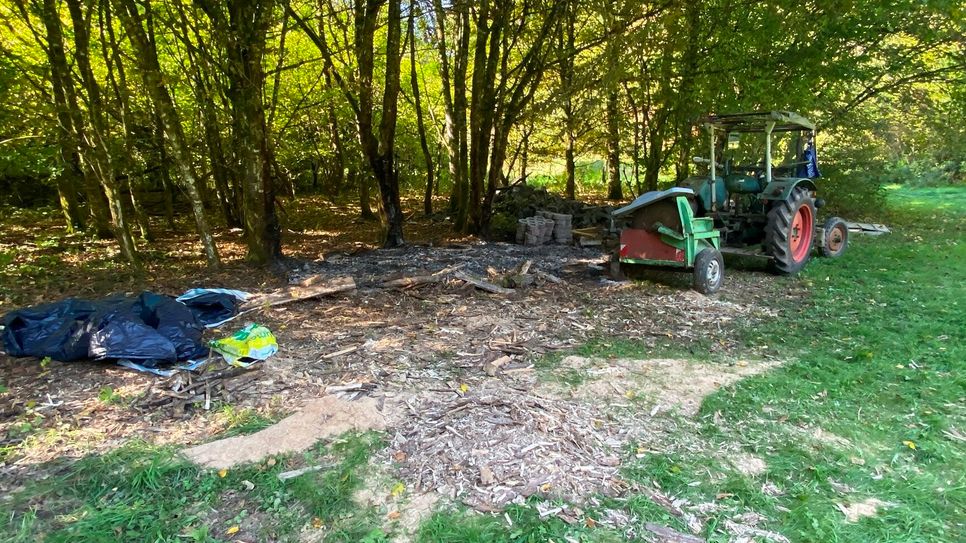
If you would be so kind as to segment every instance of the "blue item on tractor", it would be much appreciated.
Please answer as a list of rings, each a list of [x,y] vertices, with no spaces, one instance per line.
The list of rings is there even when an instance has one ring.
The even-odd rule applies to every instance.
[[[821,177],[821,175],[817,160],[817,154],[814,141],[809,141],[803,153],[802,160],[805,163],[800,165],[796,173],[797,177],[813,179]]]

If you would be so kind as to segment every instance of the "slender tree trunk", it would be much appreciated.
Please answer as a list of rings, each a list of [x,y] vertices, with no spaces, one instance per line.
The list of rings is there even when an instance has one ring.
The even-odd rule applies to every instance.
[[[566,187],[566,198],[572,200],[576,200],[576,183],[575,181],[576,175],[574,145],[574,139],[568,132],[567,145],[565,152]]]
[[[400,198],[398,172],[395,162],[395,140],[398,106],[398,95],[400,91],[401,37],[401,0],[388,0],[388,13],[386,47],[386,69],[379,134],[379,149],[382,166],[382,175],[376,177],[379,183],[386,223],[386,232],[385,247],[396,247],[404,244],[403,229],[403,215]]]
[[[528,124],[523,132],[523,136],[521,157],[520,174],[521,184],[525,185],[527,184],[528,170],[530,135],[533,128],[532,124]]]
[[[326,107],[329,131],[333,154],[332,174],[334,174],[332,193],[337,195],[341,192],[342,188],[346,183],[346,153],[337,115],[333,102],[330,100]],[[331,72],[329,66],[324,66],[323,71],[327,89],[334,89],[332,82]],[[320,32],[325,30],[320,22]]]
[[[114,30],[113,15],[110,3],[105,1],[99,5],[101,18],[99,22],[102,51],[106,68],[108,82],[120,107],[119,116],[126,155],[118,160],[121,165],[122,174],[141,239],[148,241],[153,240],[148,218],[141,204],[137,189],[137,183],[134,172],[137,167],[135,162],[136,152],[131,131],[130,122],[131,117],[129,93],[126,75],[120,53],[120,48]]]
[[[468,153],[466,113],[466,79],[470,39],[470,23],[468,2],[460,2],[454,5],[457,20],[455,50],[451,53],[447,44],[446,25],[446,15],[442,0],[433,0],[437,46],[444,103],[445,119],[444,139],[448,158],[448,174],[453,185],[450,203],[450,210],[454,217],[454,226],[457,231],[465,230],[468,212]]]
[[[63,146],[61,153],[68,171],[80,172],[83,180],[92,226],[97,236],[102,239],[114,236],[109,222],[109,213],[103,192],[89,162],[91,158],[87,142],[85,126],[73,83],[73,79],[66,55],[60,14],[55,0],[43,0],[41,15],[46,35],[45,49],[50,67],[51,78]],[[63,187],[64,196],[70,208],[71,193],[69,185]],[[18,5],[25,20],[29,16],[23,3]],[[74,223],[81,224],[81,220],[71,219]]]
[[[90,18],[86,16],[79,0],[66,0],[73,26],[75,49],[75,59],[87,97],[87,102],[91,128],[87,147],[92,155],[91,166],[104,191],[107,198],[115,236],[119,242],[120,250],[125,259],[137,268],[141,266],[136,245],[130,230],[126,214],[121,198],[120,188],[115,178],[115,170],[108,146],[107,128],[105,120],[99,85],[94,76],[90,60]]]
[[[408,33],[410,52],[410,82],[412,89],[417,121],[417,130],[426,169],[426,182],[423,201],[424,213],[428,216],[432,214],[432,199],[435,171],[427,140],[419,87],[417,71],[415,29],[415,20],[417,5],[416,0],[411,0],[408,24]]]
[[[634,190],[639,194],[643,193],[643,187],[640,176],[641,146],[641,128],[640,111],[629,87],[625,84],[625,92],[633,114],[633,134],[632,157],[632,163],[634,183]]]
[[[373,221],[377,219],[377,215],[373,211],[371,205],[371,182],[370,175],[365,172],[355,176],[358,181],[360,213],[360,218],[365,221]]]
[[[645,174],[644,183],[646,190],[650,191],[657,190],[662,161],[663,147],[663,141],[658,130],[652,130],[650,133],[648,149],[645,164]]]
[[[606,102],[607,132],[608,200],[621,200],[623,196],[620,172],[621,167],[620,160],[620,136],[619,123],[618,92],[614,91],[608,91]]]
[[[609,34],[605,48],[605,53],[608,65],[608,72],[606,82],[606,98],[605,111],[607,127],[607,137],[608,189],[607,198],[613,200],[619,200],[623,198],[621,178],[621,164],[619,92],[620,79],[619,68],[620,64],[617,25],[614,14],[609,10],[605,17]]]
[[[575,157],[576,135],[576,121],[573,94],[577,91],[574,87],[574,68],[576,53],[575,45],[576,7],[573,3],[567,3],[566,10],[565,32],[561,36],[561,43],[564,53],[560,63],[561,83],[564,88],[563,109],[565,125],[566,148],[565,155],[566,187],[566,198],[576,200],[576,176]]]
[[[153,132],[153,147],[157,151],[158,173],[158,177],[162,191],[162,195],[165,223],[169,230],[174,230],[176,226],[174,216],[174,205],[175,189],[170,178],[169,163],[164,138],[162,123],[156,111],[153,111],[153,118],[154,123]]]
[[[137,3],[133,0],[116,0],[122,8],[119,13],[137,57],[145,87],[161,120],[165,137],[170,146],[171,154],[189,199],[198,232],[208,265],[214,268],[220,264],[217,248],[205,215],[201,185],[194,171],[187,142],[179,115],[164,82],[154,43],[150,41],[145,31]],[[148,0],[144,0],[143,5],[146,11],[150,13],[150,5]]]
[[[71,234],[84,229],[84,222],[78,202],[77,195],[78,191],[77,180],[81,174],[77,163],[78,159],[72,126],[64,91],[58,77],[51,76],[58,126],[59,154],[63,171],[57,176],[57,184],[58,198],[62,212],[64,216],[67,233]]]
[[[77,197],[77,184],[78,172],[72,162],[74,154],[71,150],[72,144],[69,140],[69,133],[67,140],[62,140],[59,144],[59,149],[62,171],[56,178],[59,204],[65,220],[66,232],[72,234],[85,228]],[[64,137],[65,133],[59,136]]]
[[[221,132],[217,109],[213,95],[216,91],[212,87],[211,81],[212,63],[209,57],[210,52],[196,25],[191,25],[184,9],[179,9],[178,13],[181,31],[181,38],[185,43],[191,70],[193,85],[191,85],[198,108],[217,198],[227,225],[231,227],[243,227],[240,215],[240,196],[232,182],[232,177]],[[155,43],[152,24],[148,20],[147,29],[149,43]],[[195,35],[195,42],[191,42],[189,32]]]

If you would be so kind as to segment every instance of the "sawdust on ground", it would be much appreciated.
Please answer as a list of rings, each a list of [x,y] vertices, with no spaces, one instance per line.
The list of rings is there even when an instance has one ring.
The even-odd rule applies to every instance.
[[[745,377],[763,372],[777,365],[773,362],[755,362],[741,361],[732,365],[676,359],[653,359],[643,360],[621,359],[616,360],[568,356],[560,364],[559,369],[578,371],[583,380],[574,386],[559,382],[547,382],[540,388],[553,396],[593,400],[598,399],[643,400],[651,403],[652,414],[675,409],[685,416],[693,416],[697,413],[704,398],[720,388],[731,384]]]
[[[745,476],[752,477],[762,474],[767,470],[767,463],[761,458],[751,454],[743,453],[730,458],[731,462],[737,470]]]
[[[256,462],[272,455],[299,452],[309,449],[322,438],[334,437],[349,431],[385,430],[385,419],[375,399],[366,398],[355,401],[347,401],[334,396],[325,396],[308,403],[298,412],[261,431],[248,435],[227,438],[192,447],[182,451],[188,459],[204,467],[223,469],[246,463]]]
[[[879,508],[885,508],[893,505],[875,498],[869,498],[858,503],[846,504],[838,503],[837,506],[846,518],[846,522],[853,523],[857,522],[863,518],[876,516],[878,512]]]

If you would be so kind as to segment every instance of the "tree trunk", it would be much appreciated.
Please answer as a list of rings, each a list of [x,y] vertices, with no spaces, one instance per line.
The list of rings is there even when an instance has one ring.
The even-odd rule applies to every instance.
[[[417,121],[417,130],[426,169],[426,183],[423,202],[424,214],[428,216],[432,214],[432,200],[435,171],[427,140],[419,87],[417,71],[415,29],[415,20],[417,4],[416,0],[411,0],[408,22],[408,33],[410,52],[410,82],[412,89]]]
[[[606,102],[607,136],[608,193],[607,198],[611,200],[623,200],[622,186],[620,172],[621,167],[620,160],[620,142],[618,96],[617,90],[608,91]]]
[[[520,174],[521,184],[527,185],[529,152],[529,140],[532,129],[533,129],[532,124],[528,124],[523,131],[523,136],[521,157]]]
[[[575,179],[576,175],[574,145],[574,139],[571,133],[568,130],[567,145],[565,152],[566,186],[566,197],[571,200],[576,200],[575,188],[576,184]]]
[[[618,70],[620,65],[617,23],[614,15],[609,9],[605,15],[606,25],[609,34],[605,48],[608,70],[606,78],[606,98],[605,111],[607,126],[606,142],[607,144],[608,186],[607,198],[611,200],[623,200],[621,177],[620,125],[619,96],[620,74]]]
[[[386,223],[385,247],[396,247],[404,244],[403,229],[403,215],[400,198],[398,171],[396,167],[394,149],[398,107],[398,95],[400,90],[401,40],[401,0],[388,0],[388,13],[386,47],[386,68],[379,136],[379,150],[382,175],[377,175]],[[369,1],[377,4],[379,0],[371,0]],[[378,174],[380,168],[374,168]]]
[[[663,140],[657,130],[652,130],[650,134],[647,155],[645,163],[645,174],[644,183],[646,190],[651,191],[657,190],[659,178],[663,157]]]
[[[77,184],[78,172],[73,162],[74,154],[71,149],[72,145],[68,133],[62,133],[58,135],[63,138],[59,145],[59,149],[62,171],[56,178],[59,204],[65,219],[66,233],[71,234],[84,229],[84,223],[77,197]],[[63,128],[59,128],[59,132],[63,132]],[[62,124],[58,120],[58,125]]]
[[[225,3],[227,20],[221,10],[221,4],[199,2],[212,21],[217,33],[225,40],[227,78],[229,82],[227,96],[232,109],[232,126],[235,176],[240,182],[242,199],[242,215],[248,252],[246,257],[250,262],[261,265],[275,265],[282,256],[280,228],[276,211],[275,196],[275,180],[272,174],[272,157],[264,106],[265,73],[262,65],[266,44],[266,36],[271,24],[275,3],[256,0],[230,0]]]
[[[102,190],[89,164],[90,159],[83,116],[78,104],[70,67],[66,55],[60,14],[55,0],[43,0],[41,15],[46,35],[45,51],[48,59],[62,146],[61,156],[65,163],[65,172],[75,171],[80,173],[83,179],[93,229],[98,237],[103,238],[111,237],[113,233],[109,222],[109,214]],[[70,185],[57,187],[64,192],[63,197],[67,199],[67,206],[71,206],[71,194]],[[30,17],[21,3],[22,16]],[[72,223],[81,224],[80,218],[71,218]]]
[[[566,5],[565,30],[560,39],[563,51],[560,67],[561,83],[564,92],[563,103],[563,109],[565,124],[566,147],[565,156],[566,186],[566,198],[576,200],[576,176],[575,157],[576,135],[576,123],[573,99],[573,95],[576,90],[574,86],[574,68],[576,53],[575,45],[576,7],[572,2]]]
[[[174,209],[174,187],[170,177],[167,153],[165,146],[162,123],[156,111],[153,114],[154,125],[153,136],[153,145],[157,152],[158,169],[157,169],[162,193],[165,222],[169,230],[175,230]]]
[[[165,137],[170,146],[171,154],[189,199],[196,226],[209,267],[217,268],[220,263],[217,248],[205,215],[201,185],[194,171],[187,142],[179,115],[164,82],[154,42],[150,41],[145,31],[137,3],[133,0],[116,0],[122,8],[119,13],[136,54],[145,87],[161,120]],[[150,12],[149,0],[144,0],[143,5],[146,11]]]
[[[240,215],[240,196],[232,182],[233,177],[225,151],[225,147],[220,128],[220,123],[213,95],[214,91],[210,82],[212,67],[209,57],[210,53],[196,25],[191,25],[184,9],[179,9],[178,13],[181,31],[181,38],[185,43],[193,81],[191,86],[198,108],[217,198],[224,218],[228,227],[243,227]],[[151,23],[147,22],[148,42],[155,43]],[[189,31],[193,32],[196,40],[193,44],[190,39]]]
[[[102,187],[107,198],[115,236],[118,240],[122,256],[136,267],[141,267],[136,245],[132,236],[116,179],[113,162],[108,149],[108,137],[99,85],[94,76],[90,60],[90,18],[85,15],[80,0],[66,0],[73,26],[75,47],[75,60],[87,97],[88,113],[91,128],[87,146],[92,158],[90,162],[95,175]],[[50,7],[56,14],[56,6]]]
[[[633,113],[633,134],[632,157],[632,163],[634,183],[634,188],[638,195],[643,193],[643,187],[640,176],[641,144],[641,128],[640,112],[636,101],[635,101],[630,88],[625,85],[625,91]]]
[[[360,213],[360,218],[365,221],[373,221],[378,218],[371,208],[371,180],[368,171],[355,176],[358,181]]]
[[[149,221],[138,196],[137,185],[134,172],[137,167],[135,160],[136,152],[130,126],[131,115],[129,93],[126,75],[121,57],[119,45],[114,30],[111,4],[106,2],[100,6],[103,19],[100,23],[101,48],[105,63],[108,82],[120,107],[119,118],[126,155],[118,160],[121,165],[122,174],[141,239],[145,241],[153,241]]]
[[[450,180],[453,185],[450,203],[450,210],[454,218],[454,226],[457,231],[462,231],[466,228],[468,196],[468,145],[466,137],[466,78],[468,59],[470,30],[468,5],[465,1],[455,5],[457,24],[456,48],[451,55],[446,38],[446,16],[442,0],[433,0],[437,46],[444,103],[445,121],[444,138],[448,159],[448,171]],[[452,56],[452,75],[450,69]]]

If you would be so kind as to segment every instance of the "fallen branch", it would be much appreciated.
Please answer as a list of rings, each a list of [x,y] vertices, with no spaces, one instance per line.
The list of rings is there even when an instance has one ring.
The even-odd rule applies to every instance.
[[[276,477],[281,481],[285,481],[300,476],[304,474],[331,468],[336,466],[336,464],[325,464],[323,465],[310,466],[280,473]]]
[[[321,359],[330,359],[347,354],[351,353],[359,349],[360,345],[349,347],[338,351],[327,354],[322,356]]]
[[[449,267],[431,274],[427,275],[405,277],[383,281],[376,286],[383,288],[399,288],[406,289],[425,284],[441,282],[448,275],[462,268],[465,264],[458,265]]]
[[[252,306],[243,310],[239,315],[258,310],[303,300],[355,290],[356,284],[352,277],[346,276],[335,278],[324,283],[305,287],[301,286],[294,286],[283,289],[279,292],[273,293],[253,300],[245,305]]]
[[[549,282],[556,284],[560,284],[564,282],[562,279],[556,276],[549,273],[538,270],[534,272],[538,277]]]
[[[513,289],[505,288],[472,276],[463,272],[455,272],[452,276],[485,291],[497,294],[512,294],[515,292]]]

